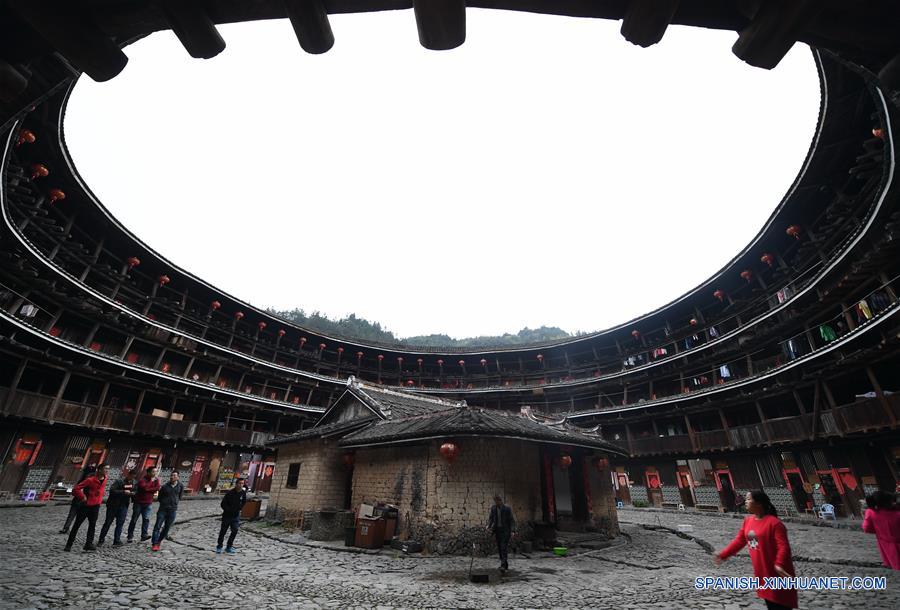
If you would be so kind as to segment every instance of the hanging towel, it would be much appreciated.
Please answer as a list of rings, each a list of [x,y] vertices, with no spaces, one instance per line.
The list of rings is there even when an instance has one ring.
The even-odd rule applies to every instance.
[[[829,324],[824,324],[819,327],[820,337],[826,342],[831,342],[837,338],[836,334],[834,330]]]

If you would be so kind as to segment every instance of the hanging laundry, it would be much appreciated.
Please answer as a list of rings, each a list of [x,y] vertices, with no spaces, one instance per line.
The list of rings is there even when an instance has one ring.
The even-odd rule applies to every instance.
[[[875,312],[879,312],[885,310],[890,304],[890,300],[886,294],[880,290],[871,295],[869,299],[871,308]]]
[[[726,379],[731,377],[732,376],[729,368],[727,364],[721,366],[719,370],[719,374],[722,379]]]
[[[796,358],[800,355],[799,351],[798,346],[794,339],[790,339],[784,344],[785,348],[785,353],[789,360],[792,360]]]
[[[719,333],[714,325],[709,328],[709,333],[710,337],[715,338],[719,336]]]
[[[819,332],[822,339],[826,342],[830,342],[836,339],[837,336],[834,330],[829,324],[824,324],[819,327]]]
[[[19,314],[27,318],[32,318],[36,316],[38,311],[38,308],[31,304],[26,304],[21,307]]]
[[[866,321],[872,319],[873,315],[867,301],[863,298],[857,305],[858,312],[862,314]]]

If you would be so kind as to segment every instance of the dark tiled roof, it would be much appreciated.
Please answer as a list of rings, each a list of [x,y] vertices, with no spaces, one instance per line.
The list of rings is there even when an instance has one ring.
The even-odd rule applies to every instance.
[[[446,410],[464,405],[465,403],[423,396],[408,392],[395,390],[362,383],[356,381],[349,384],[349,392],[374,409],[380,411],[387,419],[393,419],[409,417]]]
[[[345,446],[359,446],[417,440],[441,436],[453,437],[458,436],[512,437],[544,442],[575,445],[594,448],[625,455],[622,449],[587,431],[579,431],[562,422],[550,424],[537,421],[529,415],[487,410],[465,406],[454,406],[438,411],[400,419],[381,420],[363,429],[344,436],[338,443]]]
[[[290,435],[276,438],[268,442],[267,445],[277,445],[295,441],[334,436],[339,436],[357,430],[361,427],[367,426],[378,419],[374,417],[362,418],[349,421],[338,422],[316,427],[306,429]]]

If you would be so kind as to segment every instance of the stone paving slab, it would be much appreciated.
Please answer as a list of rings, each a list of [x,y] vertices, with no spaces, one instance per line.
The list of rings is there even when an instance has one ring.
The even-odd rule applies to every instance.
[[[468,583],[469,557],[418,557],[389,552],[372,555],[341,553],[251,534],[246,526],[237,538],[238,554],[230,557],[213,553],[218,526],[218,500],[184,503],[173,531],[175,542],[166,542],[159,553],[151,553],[146,542],[116,548],[106,547],[95,553],[63,553],[64,537],[57,533],[68,507],[47,507],[38,511],[0,510],[0,554],[5,568],[0,573],[0,608],[353,608],[680,608],[722,609],[765,608],[752,592],[701,591],[694,589],[694,578],[707,575],[750,575],[751,567],[746,554],[714,568],[709,553],[697,543],[665,531],[648,530],[638,523],[622,525],[627,543],[562,559],[551,556],[511,557],[511,571],[495,584]],[[802,576],[886,575],[889,589],[883,592],[801,592],[801,608],[900,608],[900,578],[886,569],[808,562],[797,565]],[[496,558],[475,558],[475,570],[496,569]],[[717,543],[733,535],[724,528],[712,537]],[[822,528],[819,533],[828,537],[841,531]]]

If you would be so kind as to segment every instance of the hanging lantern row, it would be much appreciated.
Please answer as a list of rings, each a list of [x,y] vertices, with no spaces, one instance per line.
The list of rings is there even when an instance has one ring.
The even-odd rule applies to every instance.
[[[774,257],[771,253],[765,253],[761,256],[760,261],[766,264],[771,268],[773,265],[774,261]]]
[[[164,286],[170,283],[170,277],[164,274],[158,277],[157,280],[160,286]]]
[[[36,136],[31,130],[23,129],[19,134],[17,139],[16,148],[24,144],[33,144],[36,140]]]
[[[57,188],[48,190],[48,196],[49,204],[53,204],[66,198],[65,193],[61,190]]]
[[[125,260],[129,269],[133,269],[135,267],[139,266],[141,262],[139,258],[132,256]]]
[[[30,166],[31,172],[31,179],[35,180],[38,178],[43,178],[49,176],[49,169],[45,165],[36,163]]]
[[[440,447],[440,452],[442,456],[446,459],[448,463],[452,463],[456,458],[459,452],[459,448],[455,443],[451,442],[445,442]]]

